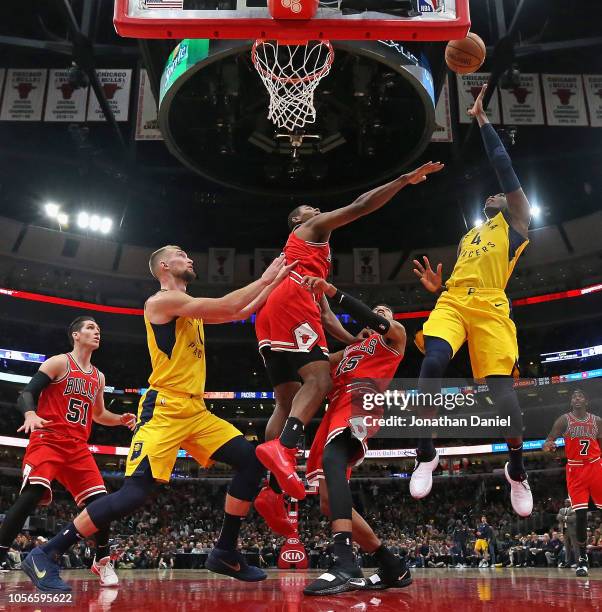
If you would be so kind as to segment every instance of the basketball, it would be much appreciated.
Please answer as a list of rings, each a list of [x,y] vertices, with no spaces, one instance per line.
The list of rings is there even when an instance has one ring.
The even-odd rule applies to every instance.
[[[445,60],[449,68],[456,73],[461,74],[467,74],[472,73],[479,69],[485,60],[486,54],[485,44],[481,38],[475,33],[469,32],[466,38],[457,40],[451,40],[447,45],[445,51]]]

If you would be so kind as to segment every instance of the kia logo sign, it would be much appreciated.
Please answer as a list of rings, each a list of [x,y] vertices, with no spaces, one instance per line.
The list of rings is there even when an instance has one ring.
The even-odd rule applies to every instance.
[[[289,563],[299,563],[305,559],[305,553],[299,550],[293,550],[287,550],[282,553],[281,558],[285,561]]]

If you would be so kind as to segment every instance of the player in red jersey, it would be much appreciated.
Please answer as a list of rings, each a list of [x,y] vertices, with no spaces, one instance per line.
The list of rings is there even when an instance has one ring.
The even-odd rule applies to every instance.
[[[323,322],[327,323],[329,332],[347,343],[351,339],[332,314],[320,308],[324,302],[320,293],[310,294],[300,285],[304,275],[325,279],[329,273],[330,253],[328,242],[333,231],[381,208],[405,186],[425,181],[428,175],[440,171],[444,166],[437,162],[429,162],[415,170],[360,196],[350,205],[324,213],[317,208],[306,205],[298,206],[289,214],[288,223],[291,231],[284,250],[287,261],[299,261],[288,277],[270,296],[256,316],[256,333],[260,349],[276,398],[276,406],[266,429],[266,442],[257,447],[257,457],[272,474],[283,491],[298,500],[305,498],[305,489],[296,471],[295,448],[306,424],[313,416],[332,386]],[[256,502],[261,503],[264,495],[272,495],[268,489],[263,489]],[[272,478],[271,485],[279,492]]]
[[[564,437],[565,443],[567,489],[572,506],[576,514],[576,531],[580,554],[576,572],[577,576],[588,576],[588,564],[586,548],[587,528],[587,515],[590,496],[598,509],[602,510],[602,467],[601,454],[602,418],[588,412],[588,400],[581,389],[574,389],[571,398],[571,412],[560,416],[555,422],[544,444],[544,451],[550,452],[556,449],[555,440],[560,436]]]
[[[56,479],[69,491],[78,506],[83,507],[107,493],[103,479],[87,444],[93,421],[108,426],[122,425],[134,429],[137,417],[132,414],[116,414],[105,410],[103,395],[105,383],[103,374],[91,364],[91,355],[100,345],[100,328],[90,316],[82,316],[74,320],[69,327],[68,336],[73,349],[70,353],[55,355],[46,360],[18,397],[18,407],[24,417],[24,423],[18,430],[31,435],[23,461],[23,480],[19,498],[8,511],[0,529],[0,555],[5,562],[8,550],[27,518],[38,504],[47,506],[52,500],[51,482]],[[101,586],[116,586],[118,582],[109,553],[109,528],[96,534],[97,551],[91,570],[100,577]]]
[[[304,593],[308,595],[331,595],[364,588],[406,587],[413,581],[404,563],[385,547],[365,520],[353,507],[349,480],[352,469],[363,461],[367,448],[367,438],[374,434],[374,430],[365,426],[363,414],[358,414],[357,402],[361,402],[365,394],[381,393],[387,389],[404,355],[406,343],[405,328],[394,319],[392,310],[386,305],[377,305],[371,310],[363,304],[357,303],[352,314],[360,323],[368,325],[360,335],[361,339],[329,357],[333,386],[328,396],[329,406],[314,437],[307,463],[307,480],[311,486],[319,485],[321,511],[331,519],[334,544],[335,563],[329,570],[306,587]],[[354,560],[351,543],[352,537],[367,553],[373,553],[379,565],[378,571],[365,582],[360,568]],[[308,278],[303,281],[313,291],[320,291],[336,302],[342,294],[333,285],[321,279]]]

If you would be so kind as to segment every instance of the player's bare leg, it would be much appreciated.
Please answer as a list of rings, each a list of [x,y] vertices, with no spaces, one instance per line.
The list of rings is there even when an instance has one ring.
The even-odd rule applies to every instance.
[[[306,425],[316,413],[324,398],[332,387],[332,383],[328,361],[313,361],[298,369],[303,383],[293,399],[290,415],[287,419],[279,439],[264,443],[257,447],[257,456],[264,466],[274,474],[283,491],[295,499],[305,499],[305,488],[296,471],[296,447]]]

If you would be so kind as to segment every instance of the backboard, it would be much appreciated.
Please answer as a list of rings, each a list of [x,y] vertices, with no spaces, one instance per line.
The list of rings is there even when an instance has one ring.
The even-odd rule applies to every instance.
[[[442,41],[465,37],[470,27],[468,0],[115,0],[114,24],[118,34],[125,37],[156,39],[210,38],[214,39],[327,40],[351,40]]]

